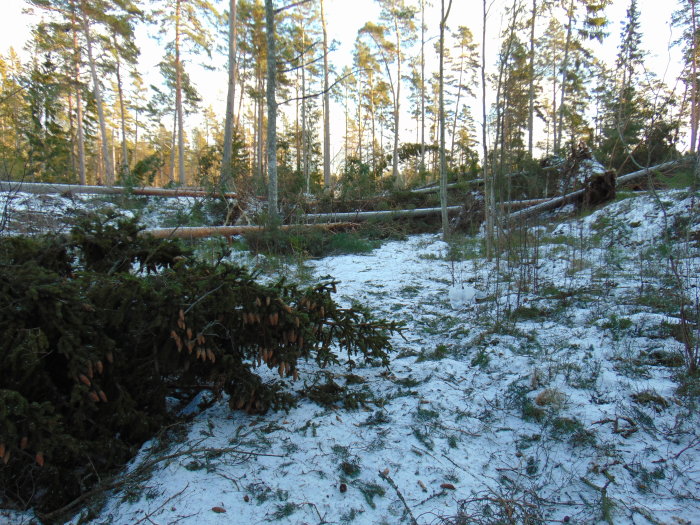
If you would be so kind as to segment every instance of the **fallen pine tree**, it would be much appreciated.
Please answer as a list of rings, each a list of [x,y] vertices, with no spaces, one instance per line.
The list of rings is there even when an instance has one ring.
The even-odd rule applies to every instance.
[[[515,212],[508,215],[506,219],[507,223],[514,223],[542,212],[550,210],[578,200],[584,200],[586,196],[591,190],[591,185],[585,187],[558,197],[552,198],[540,203]],[[685,160],[672,161],[642,169],[622,176],[613,181],[615,187],[632,181],[641,177],[671,169],[684,164]]]
[[[114,217],[85,220],[67,237],[0,238],[0,414],[0,507],[19,509],[33,508],[46,514],[96,487],[103,477],[124,465],[145,441],[176,418],[165,399],[206,389],[218,397],[226,395],[230,408],[259,414],[271,408],[285,408],[295,401],[284,386],[299,376],[298,359],[313,359],[321,366],[339,361],[338,350],[380,364],[388,364],[389,335],[399,329],[398,324],[376,319],[364,308],[340,308],[332,298],[336,283],[328,280],[305,289],[283,281],[262,284],[245,269],[220,260],[214,265],[197,262],[179,243],[138,236],[139,227],[135,222]],[[265,383],[255,370],[263,365],[276,370],[281,379]]]
[[[110,195],[121,194],[130,194],[143,196],[178,197],[223,197],[229,199],[238,199],[238,194],[230,192],[225,193],[208,191],[196,188],[153,188],[149,187],[139,188],[132,188],[117,186],[97,186],[64,184],[0,181],[0,191],[11,192],[22,192],[40,194],[106,194]]]
[[[306,214],[301,216],[301,220],[306,222],[319,221],[338,221],[343,220],[360,221],[374,219],[388,219],[402,217],[417,217],[434,215],[438,215],[442,212],[440,207],[422,208],[402,210],[366,211],[335,213],[328,213]],[[449,206],[447,209],[448,213],[458,213],[462,208],[462,206]]]
[[[170,238],[176,238],[189,239],[222,236],[226,236],[241,235],[253,232],[259,232],[265,230],[266,226],[246,225],[239,225],[237,226],[217,226],[195,227],[182,227],[150,229],[142,230],[138,235],[145,236],[150,236],[161,239]],[[322,229],[327,230],[338,230],[352,228],[358,225],[353,222],[341,222],[336,223],[289,225],[281,225],[277,227],[282,230],[288,230],[301,227]]]

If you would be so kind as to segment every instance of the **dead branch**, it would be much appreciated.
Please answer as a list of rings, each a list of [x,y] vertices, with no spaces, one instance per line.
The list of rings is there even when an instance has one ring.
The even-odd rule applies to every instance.
[[[379,472],[380,477],[389,483],[395,491],[403,504],[409,516],[412,525],[418,525],[417,521],[412,512],[405,499],[394,480],[390,477],[387,468],[387,470]]]

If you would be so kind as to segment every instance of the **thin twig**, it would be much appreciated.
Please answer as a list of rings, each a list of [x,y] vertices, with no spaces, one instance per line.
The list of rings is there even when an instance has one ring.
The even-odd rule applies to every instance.
[[[389,476],[388,472],[384,471],[385,472],[379,471],[380,477],[387,481],[394,489],[405,508],[410,518],[412,525],[418,525],[418,524],[412,512],[405,499],[394,480]]]

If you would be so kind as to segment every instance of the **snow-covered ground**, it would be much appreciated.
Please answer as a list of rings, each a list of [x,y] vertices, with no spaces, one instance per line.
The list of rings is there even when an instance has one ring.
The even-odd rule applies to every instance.
[[[390,369],[364,364],[319,369],[314,363],[302,364],[299,382],[289,384],[292,391],[333,380],[364,401],[359,408],[326,407],[304,398],[291,411],[252,416],[230,410],[225,399],[144,445],[115,490],[87,504],[72,523],[134,524],[139,523],[333,524],[540,523],[688,524],[700,522],[700,424],[696,398],[678,394],[683,346],[672,334],[677,331],[681,292],[697,309],[700,279],[697,202],[680,192],[665,192],[658,198],[648,195],[622,200],[583,218],[529,229],[527,245],[519,242],[511,251],[513,257],[489,262],[477,256],[480,241],[472,238],[451,246],[430,234],[386,243],[369,254],[330,257],[312,262],[314,275],[337,278],[339,302],[365,304],[381,316],[407,323],[403,336],[395,336]],[[475,292],[462,301],[451,300],[462,285]]]

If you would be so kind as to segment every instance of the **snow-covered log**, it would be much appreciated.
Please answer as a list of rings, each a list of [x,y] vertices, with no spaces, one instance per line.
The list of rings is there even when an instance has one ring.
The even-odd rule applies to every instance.
[[[370,211],[347,212],[339,213],[307,214],[300,217],[304,221],[313,221],[317,220],[330,221],[348,220],[359,221],[377,218],[412,217],[426,216],[440,214],[442,208],[436,207],[434,208],[423,208],[404,210]],[[462,208],[462,206],[449,206],[447,209],[448,213],[458,213]]]
[[[0,191],[25,192],[39,194],[116,194],[131,193],[135,195],[170,197],[204,197],[211,196],[212,193],[201,189],[191,188],[175,188],[171,189],[161,188],[128,188],[116,186],[87,186],[66,184],[36,183],[5,181],[0,181]],[[237,198],[237,193],[225,193],[223,196],[230,199]],[[216,193],[215,196],[222,196],[222,193]]]
[[[141,236],[149,235],[155,238],[179,238],[188,239],[239,235],[262,230],[266,227],[253,225],[241,225],[237,226],[218,226],[196,227],[185,227],[167,228],[147,229],[140,232]],[[338,229],[351,228],[358,225],[352,222],[339,222],[337,223],[310,224],[283,225],[279,227],[283,230],[295,228],[315,228],[331,230]]]

